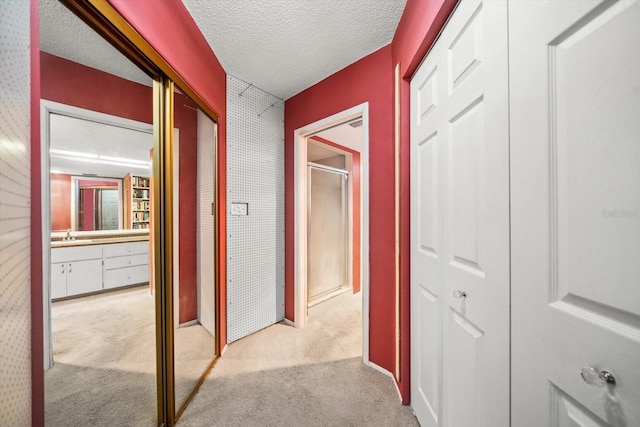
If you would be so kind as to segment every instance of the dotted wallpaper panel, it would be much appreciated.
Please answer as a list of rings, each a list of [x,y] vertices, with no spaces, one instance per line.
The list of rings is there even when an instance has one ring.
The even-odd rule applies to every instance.
[[[30,296],[30,47],[30,2],[21,0],[2,0],[0,4],[0,312],[0,426],[31,426],[31,319]]]
[[[228,74],[227,81],[227,248],[227,340],[232,342],[284,319],[284,108],[282,100]],[[232,203],[247,203],[247,215],[232,215]]]

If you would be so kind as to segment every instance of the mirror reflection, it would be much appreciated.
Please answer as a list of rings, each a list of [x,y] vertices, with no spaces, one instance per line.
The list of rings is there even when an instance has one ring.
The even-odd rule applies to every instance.
[[[216,157],[215,145],[217,128],[215,123],[181,92],[176,90],[174,96],[174,171],[174,189],[173,200],[174,220],[173,229],[174,275],[173,282],[175,411],[178,416],[187,403],[190,395],[211,368],[215,355],[216,313],[215,276],[215,217],[212,210],[215,195]]]
[[[45,426],[150,426],[158,424],[158,393],[156,375],[156,303],[150,283],[149,210],[150,153],[153,143],[153,81],[57,0],[40,0],[40,87],[43,196],[51,200],[43,203],[43,236],[49,241],[43,242],[43,285]]]
[[[72,177],[76,215],[75,216],[75,225],[72,229],[80,231],[109,230],[117,230],[122,228],[122,191],[121,180],[105,178]]]
[[[135,122],[123,117],[110,115],[72,106],[53,104],[54,113],[49,114],[48,132],[51,176],[51,216],[52,231],[87,231],[149,228],[149,201],[150,152],[153,142],[151,126]],[[117,186],[117,191],[109,191],[109,186]],[[86,190],[77,186],[79,181]]]

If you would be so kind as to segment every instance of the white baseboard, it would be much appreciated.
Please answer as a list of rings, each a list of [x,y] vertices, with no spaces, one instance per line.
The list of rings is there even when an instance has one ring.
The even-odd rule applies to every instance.
[[[285,317],[282,321],[282,323],[283,323],[289,326],[294,327],[295,327],[295,323],[290,320],[286,318]]]
[[[398,385],[393,374],[389,371],[374,363],[370,361],[368,361],[367,365],[376,370],[389,377],[392,381],[398,395],[399,400],[402,402],[402,396],[398,387]]]

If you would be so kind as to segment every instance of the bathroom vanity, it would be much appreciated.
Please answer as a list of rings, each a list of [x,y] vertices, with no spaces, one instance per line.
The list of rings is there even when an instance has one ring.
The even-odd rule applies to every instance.
[[[149,230],[114,230],[112,231],[63,232],[54,232],[51,236],[51,300],[89,294],[149,282]]]

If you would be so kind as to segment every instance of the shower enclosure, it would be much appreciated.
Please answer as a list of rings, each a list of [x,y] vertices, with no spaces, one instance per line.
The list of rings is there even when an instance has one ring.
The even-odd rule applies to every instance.
[[[308,253],[307,265],[308,301],[309,305],[320,302],[345,288],[350,286],[348,281],[347,200],[347,187],[348,171],[310,162],[308,166]]]

